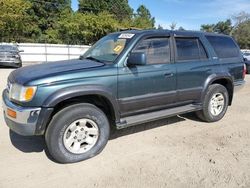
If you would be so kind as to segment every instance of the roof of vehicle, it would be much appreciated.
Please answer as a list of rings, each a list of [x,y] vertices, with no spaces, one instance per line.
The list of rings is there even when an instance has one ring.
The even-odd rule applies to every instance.
[[[115,33],[123,33],[140,34],[158,34],[163,33],[161,34],[168,33],[173,33],[179,35],[183,35],[198,36],[202,35],[217,36],[228,36],[228,35],[216,33],[207,32],[199,31],[186,30],[182,31],[176,30],[165,30],[161,29],[163,30],[155,29],[152,29],[148,30],[125,30],[118,32]]]

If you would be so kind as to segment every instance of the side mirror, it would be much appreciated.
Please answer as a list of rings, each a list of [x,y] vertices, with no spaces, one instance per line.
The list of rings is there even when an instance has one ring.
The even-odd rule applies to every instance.
[[[24,52],[24,50],[19,50],[19,52]]]
[[[244,57],[243,59],[244,61],[248,61],[248,59]]]
[[[146,63],[146,54],[142,52],[134,52],[133,54],[132,52],[128,58],[127,63],[128,66],[142,65],[145,65]]]

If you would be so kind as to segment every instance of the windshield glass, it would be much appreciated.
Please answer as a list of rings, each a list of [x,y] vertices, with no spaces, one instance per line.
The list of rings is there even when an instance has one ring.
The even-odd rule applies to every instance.
[[[9,45],[0,45],[0,51],[17,51],[17,47]]]
[[[113,34],[105,36],[92,46],[81,58],[82,59],[90,59],[103,62],[113,62],[125,48],[131,40],[133,38],[134,34],[129,33],[127,34],[123,33],[121,34]]]

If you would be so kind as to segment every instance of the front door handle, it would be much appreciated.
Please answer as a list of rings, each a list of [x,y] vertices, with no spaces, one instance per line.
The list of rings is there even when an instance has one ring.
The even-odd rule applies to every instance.
[[[164,74],[165,78],[173,77],[174,75],[174,73],[166,73]]]

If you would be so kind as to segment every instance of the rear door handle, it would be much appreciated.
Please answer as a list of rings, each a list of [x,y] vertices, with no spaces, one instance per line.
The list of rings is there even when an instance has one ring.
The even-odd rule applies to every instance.
[[[166,73],[164,74],[165,78],[173,77],[175,75],[172,73]]]

